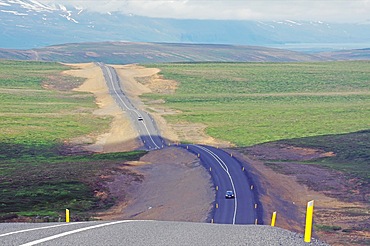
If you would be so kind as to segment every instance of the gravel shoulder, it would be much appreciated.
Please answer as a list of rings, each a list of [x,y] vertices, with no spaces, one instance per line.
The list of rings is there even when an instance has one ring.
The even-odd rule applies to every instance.
[[[125,175],[120,175],[115,177],[113,182],[107,184],[113,196],[117,197],[120,202],[108,211],[98,215],[98,218],[105,220],[125,219],[146,220],[178,221],[201,222],[206,221],[211,210],[215,195],[210,175],[201,165],[198,158],[184,150],[174,147],[170,147],[162,150],[152,151],[140,159],[140,162],[132,162],[126,163],[128,169],[143,176],[143,181],[129,181]]]

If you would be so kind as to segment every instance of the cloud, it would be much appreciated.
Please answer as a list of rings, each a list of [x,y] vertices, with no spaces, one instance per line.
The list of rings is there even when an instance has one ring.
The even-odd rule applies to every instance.
[[[132,14],[153,17],[171,18],[192,19],[209,19],[262,20],[283,20],[287,19],[300,20],[311,20],[315,21],[319,20],[341,22],[359,22],[366,21],[370,12],[370,0],[81,0],[77,1],[57,0],[38,0],[44,3],[58,3],[66,5],[73,5],[82,7],[91,11],[106,12],[118,11],[128,14]]]

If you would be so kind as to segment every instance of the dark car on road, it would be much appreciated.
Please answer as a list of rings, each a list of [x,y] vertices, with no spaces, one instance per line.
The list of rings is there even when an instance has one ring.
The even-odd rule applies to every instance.
[[[228,191],[226,191],[225,197],[228,199],[235,198],[234,192],[230,190]]]

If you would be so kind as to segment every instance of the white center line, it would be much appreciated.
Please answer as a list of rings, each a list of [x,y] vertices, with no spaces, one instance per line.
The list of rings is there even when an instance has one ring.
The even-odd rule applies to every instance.
[[[233,191],[235,195],[234,201],[235,200],[233,219],[233,224],[235,224],[237,211],[237,196],[233,180],[228,170],[228,168],[226,164],[219,156],[209,149],[208,149],[205,147],[197,145],[192,145],[194,146],[204,150],[205,151],[211,155],[218,163],[221,167],[227,174],[231,183]]]
[[[117,97],[122,103],[127,110],[132,111],[136,113],[137,117],[142,117],[140,113],[135,109],[133,109],[127,106],[127,105],[124,101],[120,96],[117,90],[116,89],[115,85],[114,85],[112,72],[110,71],[110,67],[106,66],[104,66],[109,76],[109,79],[112,87]],[[149,130],[144,122],[142,122],[146,130],[148,135],[152,142],[156,147],[158,149],[160,149],[160,147],[156,144],[149,131]]]

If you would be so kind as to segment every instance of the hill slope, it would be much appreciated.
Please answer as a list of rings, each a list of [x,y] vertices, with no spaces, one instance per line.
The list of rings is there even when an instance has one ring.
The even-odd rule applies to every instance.
[[[50,61],[67,62],[103,62],[113,64],[146,63],[171,62],[254,62],[264,62],[268,61],[272,62],[299,61],[316,61],[322,59],[317,56],[286,50],[262,47],[252,46],[219,45],[211,44],[186,44],[152,43],[111,42],[103,42],[101,43],[77,43],[51,46],[39,49],[25,50],[14,50],[0,49],[0,58],[9,59]]]

